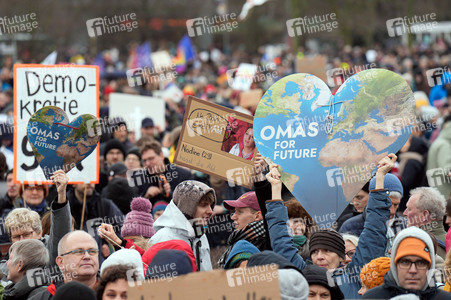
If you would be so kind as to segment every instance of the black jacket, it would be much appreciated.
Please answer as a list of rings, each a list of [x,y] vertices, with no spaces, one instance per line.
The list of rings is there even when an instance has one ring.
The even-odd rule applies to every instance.
[[[384,278],[384,284],[369,290],[362,296],[362,299],[389,299],[396,296],[406,294],[414,294],[418,296],[422,300],[434,300],[451,299],[451,293],[446,292],[441,290],[434,286],[430,287],[423,291],[419,291],[407,290],[397,285],[395,281],[392,277],[391,273],[387,273]]]

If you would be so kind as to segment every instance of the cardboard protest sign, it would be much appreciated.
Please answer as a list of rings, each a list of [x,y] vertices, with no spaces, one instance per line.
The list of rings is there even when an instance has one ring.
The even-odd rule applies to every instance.
[[[237,69],[232,69],[227,71],[227,75],[229,84],[232,88],[232,89],[245,91],[249,90],[253,82],[254,77],[257,71],[257,65],[245,63],[241,63]]]
[[[326,70],[327,60],[326,56],[322,55],[316,55],[312,56],[306,56],[302,58],[297,57],[296,62],[296,72],[301,73],[306,73],[314,75],[319,78],[323,81],[327,81]]]
[[[70,123],[66,113],[58,107],[54,106],[46,106],[37,111],[30,119],[27,130],[28,139],[31,145],[36,158],[46,178],[49,179],[53,173],[58,170],[62,170],[67,173],[74,168],[76,164],[87,158],[95,149],[100,139],[100,134],[94,134],[94,128],[100,125],[98,120],[95,116],[88,114],[80,115]]]
[[[169,99],[176,103],[178,103],[182,100],[184,95],[182,89],[178,88],[176,84],[171,84],[163,90],[155,91],[153,92],[153,96],[164,99]]]
[[[257,106],[263,94],[263,90],[261,89],[252,89],[254,90],[244,91],[240,93],[240,100],[239,102],[240,106],[244,107],[245,108],[249,108]]]
[[[227,180],[231,186],[240,185],[248,187],[252,187],[253,163],[255,148],[255,144],[253,140],[253,117],[191,96],[188,101],[180,138],[174,160],[178,164]]]
[[[256,110],[254,121],[254,130],[256,146],[263,157],[281,166],[283,170],[281,179],[300,203],[319,225],[329,228],[340,213],[371,177],[378,161],[388,154],[397,152],[404,144],[410,135],[414,118],[414,99],[412,91],[402,77],[390,71],[381,69],[372,69],[360,72],[347,79],[333,97],[326,83],[311,74],[296,74],[284,77],[273,85],[263,96]]]
[[[117,117],[122,117],[126,121],[128,130],[133,130],[138,140],[141,136],[141,123],[144,118],[151,117],[155,125],[159,125],[161,128],[165,128],[165,103],[163,99],[147,96],[143,96],[117,93],[111,93],[110,98],[109,113],[110,119]]]
[[[247,268],[241,268],[233,269],[228,271],[220,270],[193,273],[172,278],[168,278],[162,277],[144,281],[135,282],[130,280],[134,275],[129,276],[129,287],[127,293],[129,299],[133,299],[148,300],[152,299],[183,300],[187,299],[206,300],[276,300],[280,299],[280,292],[278,276],[278,266],[274,264]]]
[[[168,51],[156,51],[158,52],[154,52],[150,55],[153,66],[155,69],[164,68],[172,65],[172,60],[170,55]]]
[[[15,64],[14,69],[14,113],[15,117],[14,148],[14,182],[31,183],[36,182],[51,183],[45,176],[34,153],[31,145],[28,141],[27,129],[30,117],[43,107],[55,106],[65,113],[64,122],[76,119],[82,115],[87,114],[98,117],[99,70],[97,66],[59,65],[25,65]],[[78,163],[68,174],[70,183],[79,183],[83,182],[98,183],[99,169],[99,154],[97,149],[83,161]],[[50,141],[51,137],[43,137]],[[39,135],[39,129],[35,134]]]

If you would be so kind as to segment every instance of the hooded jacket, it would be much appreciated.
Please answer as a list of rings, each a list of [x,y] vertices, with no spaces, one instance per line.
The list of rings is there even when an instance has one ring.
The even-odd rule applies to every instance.
[[[205,234],[200,235],[196,235],[195,231],[192,225],[189,221],[176,205],[171,201],[164,212],[155,222],[153,227],[156,231],[155,235],[149,240],[152,245],[169,240],[182,240],[188,243],[196,256],[197,264],[200,266],[199,271],[205,271],[212,270],[212,265],[211,265],[209,244]]]
[[[415,294],[423,300],[430,299],[451,299],[451,294],[438,289],[435,285],[434,277],[434,272],[427,272],[427,279],[425,284],[421,290],[408,290],[400,286],[395,260],[396,254],[401,241],[409,237],[413,237],[421,240],[426,244],[429,249],[429,253],[431,260],[431,265],[429,270],[435,270],[435,254],[433,242],[427,233],[416,227],[409,227],[399,233],[394,242],[391,255],[390,269],[384,278],[384,284],[368,291],[363,295],[362,299],[388,299],[398,295],[410,293]]]

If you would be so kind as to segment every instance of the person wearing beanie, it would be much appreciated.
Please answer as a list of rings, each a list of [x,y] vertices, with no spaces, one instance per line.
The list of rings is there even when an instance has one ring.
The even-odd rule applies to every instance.
[[[350,263],[358,245],[358,242],[359,238],[354,235],[348,234],[344,234],[342,235],[345,242],[345,259],[344,264],[346,265]]]
[[[105,145],[103,155],[108,169],[110,167],[115,163],[122,162],[124,162],[125,152],[125,148],[123,144],[119,141],[115,139],[110,139]]]
[[[310,257],[309,248],[309,239],[312,232],[313,220],[298,201],[294,197],[283,203],[287,208],[288,215],[289,219],[289,223],[292,235],[295,245],[299,249],[298,253],[305,259],[307,259]]]
[[[245,267],[249,258],[254,254],[261,251],[251,243],[245,240],[240,240],[233,246],[223,268],[227,269],[231,269],[241,267]]]
[[[139,170],[131,176],[132,180],[130,183],[136,185],[140,191],[138,195],[150,200],[153,205],[155,202],[163,200],[169,203],[173,197],[173,193],[178,184],[184,181],[193,179],[193,176],[190,171],[185,168],[180,167],[170,163],[169,159],[165,156],[161,144],[155,140],[145,144],[141,148],[141,153],[144,169]]]
[[[131,211],[126,216],[123,224],[121,230],[122,239],[117,236],[113,229],[112,225],[104,223],[100,225],[99,230],[100,236],[110,242],[112,241],[116,249],[117,248],[122,247],[127,249],[132,248],[137,250],[142,255],[149,246],[149,239],[156,233],[153,227],[154,221],[151,213],[152,205],[148,199],[140,197],[135,197],[130,204]]]
[[[387,243],[385,256],[389,256],[388,253],[392,246],[395,235],[406,227],[406,218],[397,215],[397,211],[403,195],[403,187],[401,182],[396,175],[388,173],[384,179],[384,186],[389,192],[389,197],[392,204],[390,210],[390,219],[387,230]],[[363,230],[366,217],[366,207],[363,213],[344,222],[339,231],[341,233],[348,233],[360,236]],[[370,190],[375,189],[376,179],[374,176],[370,181],[369,186]]]
[[[362,283],[362,287],[359,291],[359,295],[363,295],[369,290],[375,287],[382,285],[384,282],[384,276],[388,271],[390,267],[390,257],[381,257],[372,260],[367,264],[363,267],[360,273],[360,279]]]
[[[188,255],[186,252],[180,250],[168,249],[160,249],[155,255],[153,259],[149,264],[146,274],[145,279],[163,279],[175,277],[193,272],[192,264]]]
[[[370,192],[367,207],[367,216],[365,223],[364,230],[361,235],[352,260],[345,268],[343,264],[345,258],[345,242],[339,233],[331,229],[322,229],[312,234],[310,240],[310,253],[313,264],[329,270],[331,277],[338,283],[341,291],[346,299],[355,299],[359,298],[358,292],[362,286],[359,279],[360,268],[373,259],[379,257],[384,256],[386,244],[386,224],[389,219],[391,203],[388,190],[384,188],[384,176],[393,168],[397,155],[391,154],[379,160],[376,176],[376,188]],[[306,265],[304,259],[300,256],[286,225],[288,218],[287,210],[282,201],[282,185],[277,165],[270,165],[270,171],[266,176],[272,187],[272,200],[266,200],[266,218],[268,225],[272,249],[279,254],[291,261],[300,270],[304,269]]]
[[[155,220],[156,220],[161,216],[168,205],[169,204],[165,201],[158,201],[154,204],[152,212],[154,219]]]
[[[236,200],[226,200],[222,202],[225,208],[233,212],[231,218],[234,223],[235,229],[229,236],[227,241],[228,247],[220,258],[217,264],[221,267],[224,267],[224,265],[229,256],[229,254],[236,243],[241,240],[245,240],[251,243],[260,250],[266,250],[266,232],[261,211],[258,202],[255,191],[251,191],[242,195]]]
[[[96,300],[96,295],[94,291],[90,288],[83,284],[76,281],[72,281],[63,285],[57,290],[55,294],[52,298],[52,300],[77,300],[81,299],[86,300]],[[98,298],[101,299],[103,298]]]
[[[173,194],[173,198],[161,216],[155,222],[153,227],[156,231],[155,235],[151,238],[150,243],[154,244],[170,240],[183,240],[190,245],[196,257],[197,265],[197,269],[201,271],[206,271],[212,269],[209,244],[205,232],[208,227],[208,221],[212,215],[216,202],[216,196],[214,190],[207,185],[201,182],[192,180],[186,180],[177,185]]]
[[[309,288],[309,298],[316,298],[321,295],[325,295],[319,299],[332,300],[341,300],[345,298],[334,279],[329,276],[328,273],[329,271],[324,268],[319,267],[315,265],[308,265],[302,270],[302,274],[308,282]],[[329,284],[333,283],[333,285]]]
[[[131,266],[137,271],[136,273],[140,280],[144,280],[144,272],[141,254],[137,250],[133,249],[125,249],[125,248],[116,251],[109,256],[102,264],[100,270],[100,276],[103,276],[104,272],[108,267],[116,265],[126,265]]]
[[[435,252],[433,242],[429,234],[419,228],[412,226],[400,232],[396,237],[394,241],[390,259],[390,268],[384,278],[384,282],[382,285],[369,290],[363,295],[362,299],[388,299],[396,296],[410,293],[417,295],[421,300],[438,299],[451,299],[451,293],[449,293],[437,288],[434,280],[435,260]]]
[[[141,154],[139,148],[132,148],[126,154],[124,163],[128,170],[135,170],[143,167],[142,166]]]

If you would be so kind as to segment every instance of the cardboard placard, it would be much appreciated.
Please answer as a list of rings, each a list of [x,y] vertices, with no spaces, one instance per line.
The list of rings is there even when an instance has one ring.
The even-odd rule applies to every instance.
[[[249,136],[252,132],[249,128],[253,126],[253,117],[194,97],[190,96],[188,100],[185,116],[180,138],[174,160],[178,164],[193,169],[227,180],[230,186],[239,185],[251,188],[253,181],[253,175],[254,165],[253,161],[256,148],[254,143],[254,151],[246,153],[243,145],[250,145]]]
[[[235,90],[240,90],[245,91],[249,90],[253,82],[255,74],[257,73],[257,65],[245,63],[241,63],[234,74],[232,88]]]
[[[215,270],[207,272],[199,272],[172,278],[154,279],[141,282],[137,282],[129,281],[129,286],[127,294],[129,299],[149,300],[152,299],[183,300],[187,299],[206,300],[260,300],[267,299],[276,300],[280,299],[280,291],[278,279],[278,268],[275,264],[248,268],[239,268],[226,271],[222,270]]]
[[[112,93],[110,96],[110,100],[109,111],[110,119],[117,117],[121,117],[126,121],[128,130],[134,131],[137,139],[141,138],[141,128],[142,120],[147,117],[152,118],[155,126],[157,125],[164,129],[165,127],[165,103],[163,99],[154,97],[117,93]]]
[[[314,75],[319,78],[325,82],[327,81],[326,70],[327,60],[326,56],[322,55],[317,55],[313,56],[308,56],[301,58],[297,57],[296,62],[296,73],[306,73]]]
[[[37,182],[50,183],[45,177],[28,141],[27,132],[27,125],[32,115],[41,108],[48,106],[57,106],[65,112],[71,121],[84,114],[89,114],[99,118],[99,66],[59,65],[40,65],[14,64],[14,71],[14,178],[14,182],[19,183],[33,183]],[[98,183],[99,169],[99,147],[95,151],[68,174],[70,183],[80,183],[85,182]]]
[[[244,91],[240,93],[240,106],[244,107],[245,108],[249,108],[256,107],[258,104],[260,100],[263,95],[263,90],[261,89],[252,89],[254,90]]]

